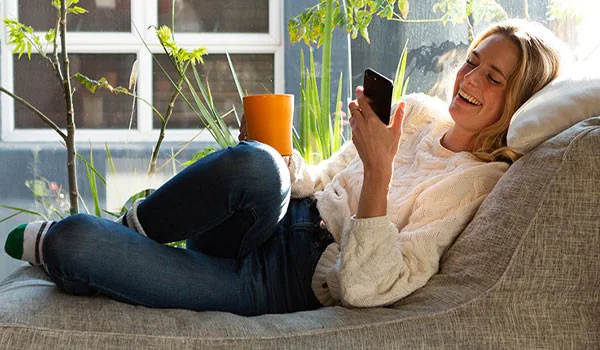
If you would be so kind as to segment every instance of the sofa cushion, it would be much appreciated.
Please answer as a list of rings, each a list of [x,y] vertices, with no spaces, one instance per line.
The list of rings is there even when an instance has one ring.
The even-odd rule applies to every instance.
[[[600,115],[600,75],[590,75],[590,71],[574,71],[574,70],[557,78],[535,94],[522,106],[518,109],[512,119],[508,130],[507,139],[508,146],[514,148],[523,154],[530,151],[538,145],[578,122],[593,116]]]

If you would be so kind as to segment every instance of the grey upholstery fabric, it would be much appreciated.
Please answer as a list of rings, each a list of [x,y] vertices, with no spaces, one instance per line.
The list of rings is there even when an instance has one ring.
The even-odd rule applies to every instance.
[[[474,219],[443,257],[440,272],[424,287],[389,308],[351,309],[335,307],[284,315],[268,315],[247,318],[226,313],[152,309],[124,304],[102,297],[88,298],[70,296],[58,291],[39,268],[23,267],[0,285],[0,349],[92,348],[139,349],[244,348],[385,348],[454,348],[467,349],[527,348],[584,349],[600,348],[600,161],[600,116],[577,124],[545,143],[513,165],[484,202]]]

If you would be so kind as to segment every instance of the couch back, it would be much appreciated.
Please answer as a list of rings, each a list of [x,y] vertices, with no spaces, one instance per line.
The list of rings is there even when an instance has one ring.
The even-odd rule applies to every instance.
[[[464,341],[479,344],[488,342],[492,333],[493,346],[550,348],[594,348],[600,344],[600,116],[581,122],[546,142],[511,166],[485,201],[472,221],[443,257],[440,272],[423,288],[395,305],[399,309],[416,311],[423,308],[446,313],[435,322],[452,319],[457,326],[453,329],[458,339],[464,334]],[[482,335],[478,343],[477,334]],[[443,344],[434,342],[428,345]]]

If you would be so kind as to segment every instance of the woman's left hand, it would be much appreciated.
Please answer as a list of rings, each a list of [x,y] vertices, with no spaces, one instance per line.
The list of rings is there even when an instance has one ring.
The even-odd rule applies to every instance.
[[[247,124],[245,118],[245,114],[242,114],[242,117],[240,122],[239,131],[238,141],[240,141],[240,142],[248,139],[247,128]]]
[[[405,103],[401,102],[394,112],[390,125],[385,125],[374,112],[371,108],[366,97],[365,98],[363,87],[356,87],[356,100],[350,102],[349,107],[351,114],[350,119],[350,123],[352,130],[352,140],[364,165],[365,173],[374,173],[380,175],[391,175],[393,164],[393,160],[397,152],[400,138],[402,131],[402,124],[404,113]]]

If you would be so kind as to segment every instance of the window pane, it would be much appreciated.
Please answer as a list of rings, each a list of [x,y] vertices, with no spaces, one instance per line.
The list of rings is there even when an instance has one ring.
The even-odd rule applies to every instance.
[[[17,95],[23,97],[53,120],[60,127],[66,127],[66,110],[62,86],[55,75],[48,62],[38,55],[32,55],[31,61],[27,60],[24,55],[20,60],[14,55],[14,88]],[[112,94],[104,89],[99,89],[93,95],[73,78],[72,83],[76,91],[73,96],[76,126],[80,128],[128,128],[132,109],[132,97],[120,94]],[[71,63],[71,74],[79,72],[93,79],[99,79],[104,76],[112,86],[128,86],[131,67],[136,58],[134,54],[73,54],[69,56]],[[48,128],[45,124],[34,114],[20,104],[15,102],[15,128]],[[134,113],[132,127],[136,128],[136,117]]]
[[[131,32],[130,17],[131,17],[130,4],[130,0],[80,0],[76,6],[82,7],[90,12],[79,15],[69,14],[68,19],[68,31],[75,32]],[[37,31],[46,31],[50,28],[56,27],[57,10],[51,5],[51,0],[19,0],[19,18],[21,22],[32,27]]]
[[[181,32],[207,32],[230,33],[268,33],[269,28],[269,15],[268,0],[246,0],[242,1],[232,0],[175,0],[175,30]],[[159,0],[158,5],[158,13],[159,25],[165,24],[171,26],[172,22],[172,0]]]
[[[204,64],[198,66],[199,73],[204,82],[208,80],[216,109],[222,115],[228,112],[235,106],[237,112],[240,117],[243,109],[226,56],[222,54],[218,55],[204,56]],[[270,54],[237,54],[230,55],[242,88],[247,94],[270,93],[274,92],[274,56]],[[159,68],[155,66],[153,77],[154,102],[161,114],[165,112],[170,99],[175,89]],[[175,105],[174,111],[168,125],[169,128],[199,128],[203,126],[183,99],[180,96]],[[174,81],[176,76],[175,70],[166,55],[157,55],[160,62]],[[237,127],[235,115],[231,114],[223,119],[230,126]],[[191,103],[195,106],[193,98],[186,87],[183,90]],[[154,115],[154,129],[160,128],[160,119]],[[191,68],[186,75],[191,81],[196,82]]]

